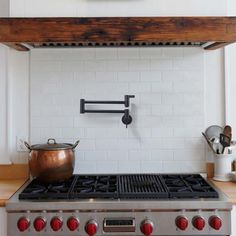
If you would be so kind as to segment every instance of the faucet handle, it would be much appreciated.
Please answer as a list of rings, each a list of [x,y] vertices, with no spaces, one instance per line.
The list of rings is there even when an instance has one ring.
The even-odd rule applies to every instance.
[[[124,103],[125,107],[129,107],[130,103],[130,98],[135,98],[135,95],[125,95],[124,98]]]

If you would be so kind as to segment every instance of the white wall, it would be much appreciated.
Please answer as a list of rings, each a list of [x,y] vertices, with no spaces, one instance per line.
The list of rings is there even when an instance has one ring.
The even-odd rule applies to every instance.
[[[44,0],[39,1],[35,0],[10,0],[10,15],[13,16],[146,16],[150,15],[157,16],[169,16],[184,15],[188,16],[201,15],[226,15],[226,0],[221,0],[181,0],[176,1],[172,0],[111,0],[113,1],[105,0],[64,0],[58,1],[54,0],[50,1]]]
[[[0,0],[0,15],[1,17],[5,17],[9,16],[9,0]]]
[[[7,61],[7,51],[8,53],[7,47],[1,45],[0,48],[0,131],[1,135],[0,144],[0,163],[7,164],[9,164],[8,151],[8,128],[7,130],[8,124],[8,82],[7,78],[8,72],[7,73],[8,68]]]

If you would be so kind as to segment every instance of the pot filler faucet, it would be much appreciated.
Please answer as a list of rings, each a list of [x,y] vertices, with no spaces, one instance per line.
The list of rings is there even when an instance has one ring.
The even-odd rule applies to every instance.
[[[135,98],[135,96],[133,95],[125,95],[123,101],[96,101],[90,100],[80,99],[80,114],[89,113],[120,113],[124,114],[122,117],[121,121],[126,125],[126,128],[132,122],[132,118],[129,112],[128,106],[129,108],[130,104],[130,98]],[[124,104],[125,108],[124,110],[101,110],[103,109],[97,110],[90,110],[85,108],[86,103],[87,104]]]

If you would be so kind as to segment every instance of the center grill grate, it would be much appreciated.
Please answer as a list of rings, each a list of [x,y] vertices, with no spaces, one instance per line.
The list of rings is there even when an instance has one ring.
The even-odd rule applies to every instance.
[[[154,199],[161,198],[168,198],[168,194],[162,184],[158,176],[156,175],[121,175],[119,179],[120,198],[146,198],[144,199],[151,198],[156,198]]]

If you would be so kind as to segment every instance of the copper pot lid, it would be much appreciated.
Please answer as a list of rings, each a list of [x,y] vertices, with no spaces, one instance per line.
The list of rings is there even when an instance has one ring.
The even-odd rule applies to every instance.
[[[73,149],[78,145],[79,141],[79,140],[74,143],[76,144],[64,143],[57,143],[55,139],[51,138],[49,138],[47,142],[48,143],[42,144],[29,145],[27,142],[24,142],[26,147],[31,151],[32,150],[41,150],[50,151],[60,150]]]

